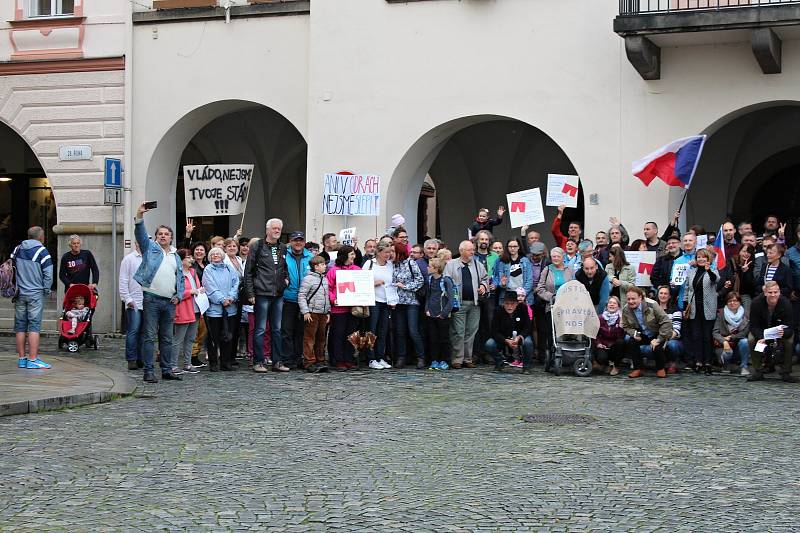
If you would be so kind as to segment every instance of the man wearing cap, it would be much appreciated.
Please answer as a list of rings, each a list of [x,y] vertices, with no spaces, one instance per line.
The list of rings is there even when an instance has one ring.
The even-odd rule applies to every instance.
[[[303,351],[302,345],[304,324],[300,314],[298,299],[299,288],[303,279],[310,271],[309,263],[313,256],[311,252],[305,248],[305,237],[303,231],[295,231],[290,234],[288,247],[285,256],[288,273],[289,283],[285,290],[282,317],[282,340],[284,361],[290,365],[295,364],[302,359]]]
[[[526,306],[518,304],[521,297],[524,303],[524,293],[520,298],[517,292],[509,290],[505,292],[502,308],[495,313],[492,324],[492,336],[486,341],[485,349],[492,356],[496,371],[502,371],[505,362],[504,355],[506,351],[512,354],[517,353],[521,355],[523,373],[529,373],[532,362],[534,347],[533,339],[531,337],[531,325]]]
[[[547,343],[542,340],[547,338],[548,332],[545,319],[544,307],[537,305],[537,301],[534,300],[533,312],[534,316],[534,328],[536,333],[538,350],[537,351],[537,358],[544,361]],[[533,288],[537,286],[541,273],[548,264],[548,260],[544,243],[536,241],[529,244],[530,253],[529,257],[532,267]]]

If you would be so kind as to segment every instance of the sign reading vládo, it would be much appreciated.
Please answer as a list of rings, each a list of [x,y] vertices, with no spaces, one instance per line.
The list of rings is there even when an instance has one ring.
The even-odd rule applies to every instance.
[[[184,167],[184,186],[186,210],[186,217],[213,216],[224,216],[241,214],[245,208],[254,170],[254,165],[193,165]]]

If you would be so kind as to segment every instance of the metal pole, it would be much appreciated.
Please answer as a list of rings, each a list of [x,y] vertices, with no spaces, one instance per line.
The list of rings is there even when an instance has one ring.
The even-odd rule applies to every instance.
[[[110,284],[110,291],[118,283],[117,268],[117,207],[115,203],[112,207],[112,280]],[[113,293],[110,299],[112,303],[111,307],[112,313],[112,323],[111,332],[117,332],[117,307],[119,304],[118,300]]]

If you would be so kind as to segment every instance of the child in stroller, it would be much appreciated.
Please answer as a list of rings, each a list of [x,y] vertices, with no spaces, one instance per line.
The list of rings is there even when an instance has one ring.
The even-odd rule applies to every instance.
[[[81,344],[98,349],[98,337],[92,334],[92,319],[95,312],[97,301],[97,293],[87,285],[83,284],[73,284],[67,290],[62,301],[63,311],[59,324],[59,331],[58,348],[61,349],[65,346],[70,353],[77,352]]]
[[[66,332],[69,334],[76,334],[77,326],[78,321],[85,321],[87,318],[90,311],[89,308],[85,307],[85,300],[83,296],[75,296],[72,301],[72,308],[66,312],[66,318],[70,320],[71,328]]]

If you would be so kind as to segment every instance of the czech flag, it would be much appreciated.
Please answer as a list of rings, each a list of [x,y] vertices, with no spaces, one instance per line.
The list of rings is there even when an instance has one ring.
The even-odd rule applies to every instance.
[[[713,244],[716,254],[716,265],[719,272],[727,266],[727,262],[723,237],[722,227],[721,225],[715,238]]]
[[[631,172],[640,179],[647,186],[657,177],[670,186],[676,186],[688,189],[696,170],[707,135],[699,135],[676,140],[633,163]]]

